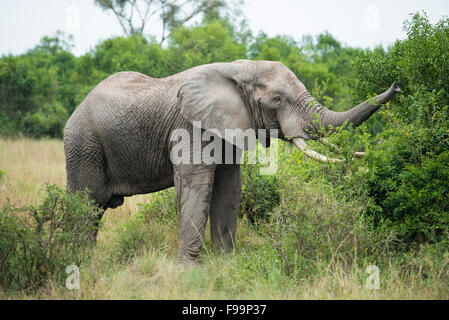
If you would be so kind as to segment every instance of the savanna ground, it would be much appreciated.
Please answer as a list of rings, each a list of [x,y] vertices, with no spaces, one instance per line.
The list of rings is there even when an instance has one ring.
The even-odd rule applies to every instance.
[[[287,154],[290,162],[281,157],[280,170],[277,175],[280,186],[280,195],[272,217],[253,224],[244,216],[239,219],[235,251],[225,254],[215,251],[207,234],[200,265],[195,267],[185,267],[177,263],[178,222],[175,197],[172,190],[127,198],[123,206],[106,212],[99,233],[97,245],[92,251],[92,255],[80,265],[80,290],[67,290],[62,282],[49,280],[37,291],[0,291],[0,298],[9,299],[244,299],[449,299],[449,254],[435,254],[435,248],[424,243],[412,251],[397,252],[387,247],[395,245],[394,236],[390,231],[373,230],[356,217],[363,206],[356,201],[346,202],[331,194],[325,194],[320,185],[302,177],[286,176],[293,162],[303,166],[311,165],[302,155],[283,145],[280,154]],[[2,138],[0,142],[0,167],[6,173],[0,185],[0,202],[2,207],[9,201],[19,205],[38,204],[42,200],[44,181],[65,188],[66,182],[63,142],[56,139],[35,140],[23,138],[10,140]],[[371,263],[379,266],[380,289],[374,290],[365,287],[370,273],[366,270]],[[251,186],[247,179],[252,179],[250,174],[244,170],[245,194]],[[332,170],[320,164],[319,170]],[[244,195],[244,207],[250,201]]]

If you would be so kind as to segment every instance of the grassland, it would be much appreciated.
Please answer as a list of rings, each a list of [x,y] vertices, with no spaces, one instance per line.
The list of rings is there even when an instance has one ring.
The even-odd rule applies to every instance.
[[[279,220],[255,227],[244,217],[239,219],[236,250],[226,254],[214,250],[207,234],[200,265],[196,267],[185,267],[176,262],[178,227],[175,198],[172,189],[161,193],[127,198],[123,206],[106,212],[95,249],[90,260],[80,266],[80,290],[68,290],[63,285],[50,281],[41,289],[32,293],[18,292],[0,292],[0,298],[43,299],[445,299],[449,298],[448,283],[449,254],[439,255],[437,260],[432,253],[432,248],[423,245],[412,254],[404,253],[400,258],[385,253],[379,276],[381,287],[377,290],[368,289],[365,285],[369,275],[365,269],[371,262],[355,249],[362,249],[361,238],[353,229],[346,233],[335,224],[334,229],[325,230],[331,254],[331,259],[318,254],[313,258],[313,250],[301,247],[286,259],[287,246],[295,245],[276,236]],[[0,184],[0,207],[8,201],[21,205],[39,203],[45,182],[62,186],[66,184],[63,144],[61,140],[0,139],[0,168],[7,173]],[[324,199],[322,195],[313,196],[315,187],[310,183],[303,183],[302,192],[295,201],[321,204],[325,219],[327,213],[340,209],[351,214],[357,213],[357,206],[339,203],[331,197]],[[313,261],[313,268],[309,265],[302,267],[302,249]],[[153,204],[148,208],[141,204]],[[293,181],[291,187],[296,188]]]

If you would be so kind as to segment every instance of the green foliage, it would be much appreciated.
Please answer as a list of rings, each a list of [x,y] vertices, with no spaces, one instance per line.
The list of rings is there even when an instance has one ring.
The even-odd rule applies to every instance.
[[[68,113],[66,109],[57,103],[52,105],[45,104],[39,107],[37,111],[31,114],[27,114],[23,119],[24,128],[24,133],[30,136],[41,137],[41,136],[58,137],[62,136],[65,124],[68,119]]]
[[[162,77],[168,75],[164,61],[164,50],[152,41],[148,41],[143,37],[138,35],[134,35],[126,38],[119,37],[108,39],[97,45],[91,57],[94,67],[107,75],[121,71],[139,71],[143,73],[148,74],[154,77]]]
[[[87,193],[67,193],[55,185],[47,185],[46,190],[46,195],[42,203],[38,206],[15,207],[8,204],[0,210],[0,285],[6,289],[20,289],[33,290],[51,279],[61,282],[65,277],[65,271],[67,266],[74,264],[78,266],[86,260],[94,243],[93,238],[96,231],[95,223],[101,210],[90,199]]]
[[[272,243],[276,250],[279,258],[282,262],[284,270],[288,275],[292,275],[296,272],[311,275],[318,271],[316,261],[323,261],[329,268],[335,265],[341,265],[348,269],[353,264],[367,265],[371,264],[382,265],[385,257],[391,256],[397,246],[397,237],[394,229],[390,227],[388,223],[381,223],[375,229],[371,222],[362,215],[364,206],[362,202],[350,201],[340,194],[332,196],[326,195],[319,184],[313,181],[305,185],[302,181],[301,186],[295,184],[293,192],[285,193],[269,228]]]
[[[109,261],[115,263],[126,263],[128,262],[137,255],[143,252],[148,245],[154,229],[149,227],[142,219],[134,218],[116,227],[114,231],[115,235],[114,239],[110,242],[106,244],[104,249],[107,253]]]
[[[168,58],[167,68],[171,74],[179,72],[198,65],[216,62],[230,62],[238,59],[242,59],[246,58],[246,49],[244,44],[236,42],[233,30],[228,27],[225,22],[213,20],[207,23],[192,28],[180,27],[173,32],[170,42],[170,46],[167,50]]]
[[[143,217],[146,222],[150,223],[156,221],[160,221],[171,222],[177,220],[178,204],[176,194],[174,188],[161,191],[152,195],[150,202],[141,204],[138,204],[138,211],[137,215]]]
[[[287,273],[302,270],[307,273],[314,270],[314,264],[317,260],[346,265],[350,265],[355,261],[369,257],[374,260],[386,252],[379,242],[379,230],[374,231],[370,222],[364,219],[363,214],[366,207],[370,205],[360,179],[364,177],[365,169],[363,162],[353,159],[353,151],[360,151],[369,146],[368,141],[369,137],[366,132],[366,126],[362,126],[355,129],[346,129],[340,128],[327,138],[340,149],[337,156],[331,149],[321,144],[310,142],[313,149],[329,156],[341,158],[345,162],[322,164],[305,157],[303,153],[288,144],[281,144],[280,153],[280,161],[281,165],[277,174],[278,185],[277,190],[282,197],[271,221],[270,231],[277,251]]]
[[[75,102],[75,93],[70,80],[71,74],[75,64],[75,57],[67,51],[70,47],[63,33],[59,32],[55,38],[44,37],[39,45],[22,56],[8,56],[0,58],[0,134],[9,135],[19,132],[33,136],[62,136],[62,128],[68,117],[68,110],[72,111],[75,107],[70,108]]]
[[[150,202],[146,203],[138,204],[138,211],[132,218],[117,226],[114,233],[114,238],[103,245],[108,256],[109,261],[116,263],[126,263],[149,248],[157,250],[166,251],[168,241],[167,236],[170,232],[166,230],[177,228],[177,204],[176,195],[173,189],[168,189],[152,195]]]
[[[379,143],[374,145],[373,151],[368,158],[368,190],[377,205],[368,211],[378,219],[388,218],[397,225],[405,239],[423,241],[448,241],[449,216],[447,203],[449,168],[447,151],[449,147],[449,76],[447,58],[449,47],[449,19],[445,18],[433,26],[425,14],[415,14],[404,25],[404,30],[408,36],[407,40],[399,41],[387,52],[366,52],[355,61],[354,68],[357,80],[352,84],[356,98],[368,97],[382,90],[395,80],[404,92],[399,98],[392,101],[385,111],[381,112],[382,120],[389,129],[375,138]]]
[[[278,183],[276,175],[261,175],[260,170],[261,166],[259,162],[256,164],[246,165],[242,166],[242,191],[241,214],[246,216],[253,223],[268,217],[272,215],[274,207],[279,204],[280,194],[277,187]]]

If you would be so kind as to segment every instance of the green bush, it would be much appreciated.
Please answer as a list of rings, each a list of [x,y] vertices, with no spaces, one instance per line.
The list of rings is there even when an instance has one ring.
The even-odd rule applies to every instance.
[[[174,187],[169,189],[165,190],[152,194],[150,202],[146,203],[140,203],[137,205],[138,209],[137,215],[142,217],[146,222],[150,223],[153,221],[160,221],[171,222],[177,219],[178,207],[178,203]]]
[[[154,226],[152,228],[139,217],[132,217],[130,220],[120,224],[114,228],[114,235],[112,240],[102,245],[107,253],[108,260],[113,263],[128,263],[133,258],[144,251],[147,247],[148,243],[151,238],[151,234],[154,230]]]
[[[346,201],[337,197],[331,197],[324,194],[318,182],[301,183],[301,186],[294,185],[296,190],[283,196],[282,201],[268,227],[272,243],[287,275],[292,275],[296,272],[300,272],[305,275],[313,275],[317,270],[316,262],[320,261],[330,267],[337,265],[349,268],[356,263],[363,265],[375,264],[382,265],[384,258],[390,256],[398,246],[398,240],[394,228],[390,227],[388,223],[381,223],[374,229],[372,221],[363,217],[364,203],[360,201]]]
[[[166,50],[167,58],[166,62],[168,74],[172,74],[183,71],[192,67],[204,64],[216,62],[230,62],[238,59],[242,59],[246,58],[246,49],[244,44],[238,42],[234,39],[235,35],[234,31],[223,21],[212,20],[210,21],[205,21],[200,25],[190,28],[181,26],[174,30],[170,40],[170,47]]]
[[[367,194],[365,181],[367,172],[366,164],[363,159],[353,159],[354,151],[370,152],[369,139],[366,126],[363,125],[355,129],[339,129],[328,136],[328,140],[339,147],[339,154],[334,154],[324,144],[309,142],[310,146],[321,153],[345,160],[341,163],[320,163],[308,158],[293,146],[286,143],[280,144],[280,165],[277,177],[276,189],[280,196],[279,204],[274,210],[274,214],[266,227],[286,274],[292,276],[296,273],[311,275],[318,271],[326,271],[316,269],[318,265],[340,265],[348,267],[355,263],[368,264],[373,263],[382,264],[384,257],[390,255],[399,245],[396,232],[389,221],[380,221],[376,227],[372,218],[365,215],[367,209],[374,205]],[[325,263],[317,264],[317,260]]]
[[[240,213],[245,216],[253,223],[259,220],[267,219],[272,214],[274,207],[279,204],[280,196],[277,186],[278,183],[276,175],[261,175],[260,172],[261,165],[259,164],[249,164],[241,166],[242,186],[242,199]]]
[[[409,37],[405,40],[399,41],[386,53],[366,52],[355,61],[354,68],[357,80],[353,82],[354,96],[358,98],[371,96],[376,92],[382,91],[395,80],[403,90],[403,94],[389,103],[388,107],[379,113],[388,129],[376,137],[374,146],[367,160],[369,171],[367,177],[369,194],[376,204],[368,212],[378,220],[390,219],[408,242],[412,240],[437,242],[442,240],[448,241],[449,214],[447,199],[449,188],[449,159],[447,153],[449,146],[449,68],[446,55],[449,51],[449,19],[445,18],[433,26],[425,14],[415,14],[411,19],[405,22],[404,29]]]
[[[378,220],[387,218],[394,222],[401,231],[406,240],[417,240],[421,242],[427,240],[434,242],[443,240],[448,241],[449,237],[449,207],[446,195],[449,193],[449,152],[444,152],[434,157],[426,157],[419,163],[410,163],[411,155],[415,146],[412,139],[404,139],[404,137],[395,137],[387,140],[369,156],[370,171],[368,177],[369,194],[374,198],[377,206],[370,211]],[[391,156],[392,152],[396,156]]]
[[[137,204],[138,210],[136,214],[128,220],[118,225],[114,230],[112,239],[103,245],[108,255],[108,259],[115,263],[126,263],[136,256],[142,253],[147,249],[151,249],[161,250],[165,252],[169,249],[168,242],[170,237],[170,233],[178,234],[177,203],[176,194],[172,188],[153,194],[149,203]]]
[[[0,210],[0,285],[7,289],[19,290],[23,289],[30,290],[37,288],[48,280],[63,281],[65,274],[66,266],[73,264],[80,266],[89,256],[94,240],[94,235],[96,231],[95,223],[101,211],[93,202],[86,193],[68,193],[55,185],[47,185],[46,190],[46,195],[42,203],[38,206],[15,207],[8,204]]]

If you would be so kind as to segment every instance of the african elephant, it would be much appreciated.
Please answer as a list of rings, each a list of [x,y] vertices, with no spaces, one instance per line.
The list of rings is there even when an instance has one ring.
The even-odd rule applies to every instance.
[[[175,144],[170,138],[172,131],[182,128],[191,133],[194,129],[194,123],[201,123],[201,130],[210,131],[223,143],[239,151],[243,147],[232,145],[233,140],[225,140],[225,129],[280,129],[279,138],[293,143],[310,157],[322,161],[334,161],[309,149],[305,141],[319,138],[318,131],[320,125],[329,128],[342,126],[346,120],[355,127],[367,119],[383,104],[392,98],[400,90],[395,83],[384,93],[345,112],[334,112],[325,108],[310,95],[301,81],[281,62],[239,60],[231,63],[217,63],[199,66],[163,79],[157,79],[135,72],[119,72],[105,79],[92,90],[72,114],[65,127],[64,136],[68,190],[72,192],[88,188],[99,206],[105,208],[115,208],[123,204],[124,197],[154,192],[174,186],[177,194],[180,216],[179,260],[187,262],[196,262],[201,249],[208,216],[210,216],[212,242],[223,249],[233,247],[241,196],[240,164],[236,161],[229,163],[172,163],[170,153]],[[320,123],[314,122],[314,113],[319,115]]]

